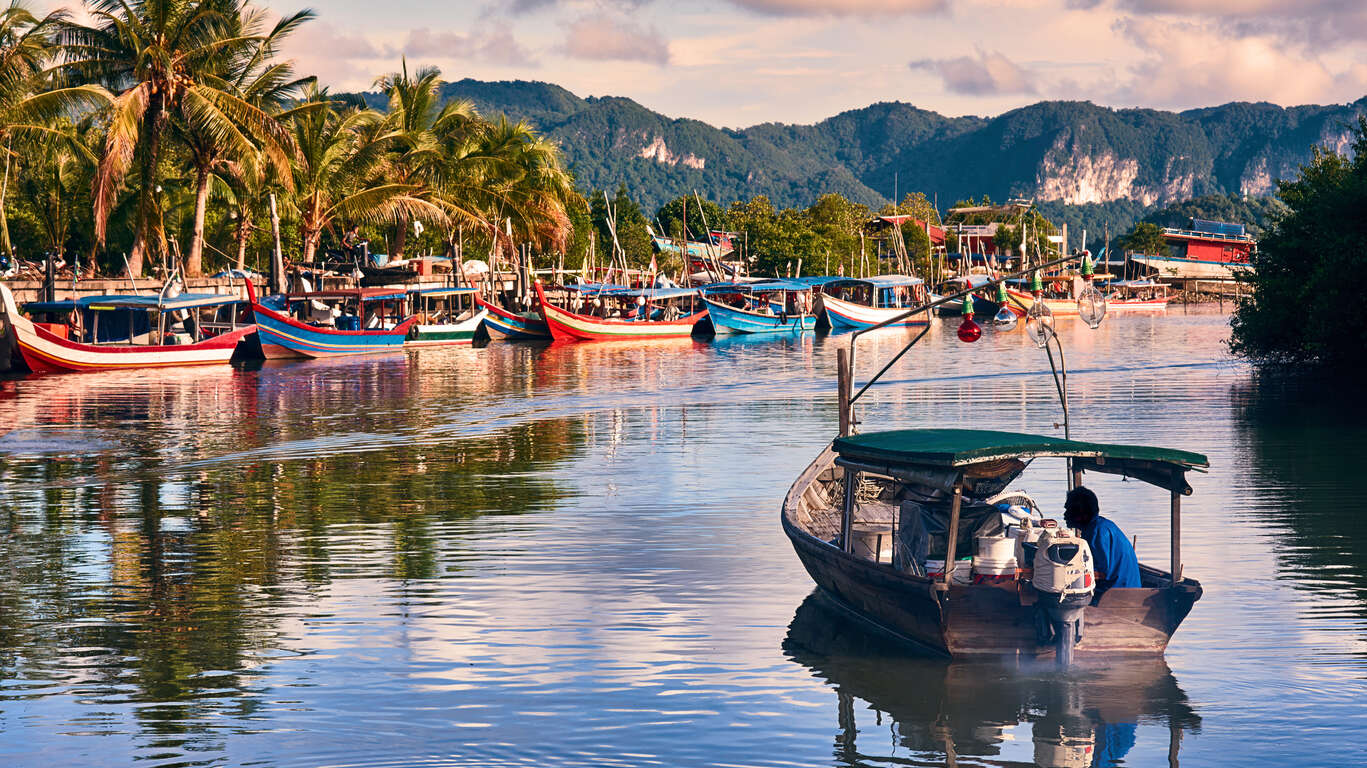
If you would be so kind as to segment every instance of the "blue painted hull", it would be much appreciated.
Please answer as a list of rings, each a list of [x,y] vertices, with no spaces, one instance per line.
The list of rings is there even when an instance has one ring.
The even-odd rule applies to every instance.
[[[793,334],[814,330],[816,326],[816,319],[815,315],[791,316],[761,314],[742,310],[708,299],[704,297],[715,332],[719,334],[730,333],[745,333],[749,334],[768,333]]]
[[[477,296],[476,301],[478,305],[488,310],[483,325],[491,339],[516,340],[551,340],[551,335],[544,320],[527,318],[510,312],[487,302]]]
[[[412,317],[393,329],[381,330],[343,331],[306,325],[258,303],[253,305],[259,341],[263,355],[268,359],[317,358],[402,351],[409,330],[416,320]]]

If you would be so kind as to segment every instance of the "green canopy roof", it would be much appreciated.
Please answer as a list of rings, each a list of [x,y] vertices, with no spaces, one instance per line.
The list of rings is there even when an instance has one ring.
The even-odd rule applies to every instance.
[[[1040,457],[1065,457],[1086,459],[1086,468],[1125,474],[1127,470],[1160,463],[1180,472],[1193,468],[1209,466],[1208,459],[1199,453],[1145,446],[1096,443],[1020,433],[961,429],[913,429],[862,434],[836,439],[833,447],[844,458],[860,461],[951,468],[965,467],[997,460],[1014,458],[1024,461]]]

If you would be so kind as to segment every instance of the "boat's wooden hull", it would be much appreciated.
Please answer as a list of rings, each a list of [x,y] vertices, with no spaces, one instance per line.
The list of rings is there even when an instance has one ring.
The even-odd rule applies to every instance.
[[[513,313],[496,306],[476,296],[476,303],[487,312],[483,322],[486,331],[491,339],[518,340],[551,340],[551,334],[544,321],[539,314],[535,317]]]
[[[1032,606],[1022,605],[1017,583],[953,585],[942,593],[931,579],[914,575],[855,556],[807,532],[796,521],[799,502],[818,475],[832,465],[835,454],[828,448],[801,476],[785,500],[781,517],[783,529],[812,580],[832,599],[871,624],[935,655],[954,657],[977,656],[1052,656],[1054,646],[1037,644]],[[1083,638],[1074,650],[1077,655],[1162,655],[1170,638],[1202,593],[1199,584],[1188,578],[1174,587],[1108,590],[1096,606],[1086,608]],[[1145,582],[1160,583],[1166,575],[1145,567]]]
[[[741,333],[746,334],[768,333],[793,334],[814,330],[816,326],[816,315],[799,315],[793,316],[774,314],[763,314],[739,309],[704,297],[710,319],[717,334]]]
[[[461,322],[446,324],[427,324],[417,323],[409,330],[409,337],[405,343],[405,347],[420,347],[466,345],[472,344],[475,335],[489,313],[482,308],[471,317]]]
[[[410,329],[416,322],[416,318],[409,318],[392,329],[348,331],[317,327],[308,325],[254,302],[253,307],[262,355],[267,359],[314,359],[350,355],[371,354],[400,351],[403,347]]]
[[[905,313],[907,309],[901,308],[886,309],[869,307],[849,302],[824,294],[819,297],[820,307],[825,314],[832,331],[836,333],[867,329]],[[889,325],[888,328],[902,328],[927,325],[929,321],[928,313],[923,312],[906,319]]]
[[[181,345],[152,345],[88,344],[64,339],[35,324],[21,314],[8,287],[0,284],[0,306],[17,352],[26,367],[34,373],[65,373],[226,364],[230,362],[243,339],[255,332],[255,327],[249,325],[193,344]]]
[[[555,341],[600,341],[671,338],[685,338],[691,336],[695,324],[708,315],[705,310],[671,321],[640,321],[597,318],[573,313],[555,306],[546,301],[543,289],[538,283],[536,287],[539,308]]]
[[[1162,311],[1166,309],[1169,300],[1165,298],[1144,300],[1107,298],[1107,312]],[[1041,299],[1055,317],[1079,316],[1076,299],[1046,298]],[[1033,294],[1012,290],[1008,290],[1009,294],[1019,301],[1019,305],[1012,301],[1012,310],[1023,317],[1034,302]]]
[[[1252,271],[1252,267],[1246,263],[1214,261],[1156,256],[1131,256],[1132,260],[1155,270],[1159,278],[1187,279],[1231,280]]]

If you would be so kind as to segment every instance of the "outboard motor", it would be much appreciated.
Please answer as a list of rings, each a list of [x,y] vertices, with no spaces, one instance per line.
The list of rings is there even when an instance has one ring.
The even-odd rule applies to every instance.
[[[1056,643],[1056,660],[1061,667],[1071,664],[1073,646],[1081,639],[1085,607],[1090,603],[1095,588],[1093,559],[1088,543],[1069,528],[1046,530],[1037,541],[1033,561],[1032,585],[1038,593],[1036,629],[1040,644]]]

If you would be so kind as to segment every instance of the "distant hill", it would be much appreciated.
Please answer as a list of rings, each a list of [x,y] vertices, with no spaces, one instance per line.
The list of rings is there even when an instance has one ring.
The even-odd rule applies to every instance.
[[[467,79],[443,85],[443,97],[470,99],[482,112],[525,119],[561,143],[583,189],[614,189],[623,182],[648,211],[692,188],[722,204],[764,193],[780,206],[806,206],[822,193],[837,192],[862,203],[878,206],[892,197],[895,173],[899,190],[938,196],[942,208],[970,196],[1025,196],[1067,207],[1100,204],[1109,209],[1144,210],[1209,194],[1262,196],[1274,191],[1276,178],[1293,175],[1317,144],[1347,150],[1349,127],[1367,111],[1367,97],[1349,105],[1282,107],[1265,103],[1235,103],[1177,113],[1146,109],[1111,109],[1084,102],[1041,102],[993,117],[948,117],[897,101],[844,112],[813,125],[762,124],[741,130],[720,129],[696,120],[668,118],[624,97],[581,97],[550,83],[521,81],[486,82]],[[376,94],[366,94],[367,102],[384,106]]]

